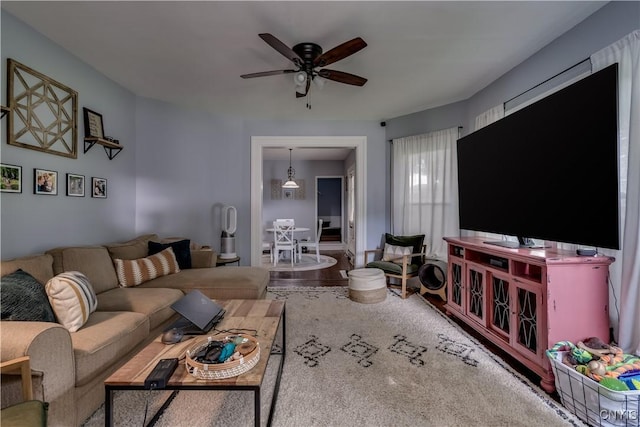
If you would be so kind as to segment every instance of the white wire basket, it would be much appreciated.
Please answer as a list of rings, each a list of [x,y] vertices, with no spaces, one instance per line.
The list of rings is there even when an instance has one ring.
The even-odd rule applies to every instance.
[[[579,418],[591,426],[611,426],[638,427],[640,423],[640,390],[626,391],[615,391],[602,386],[597,382],[561,362],[568,351],[560,351],[548,350],[547,355],[551,363],[555,380],[555,387],[561,399],[563,406]]]

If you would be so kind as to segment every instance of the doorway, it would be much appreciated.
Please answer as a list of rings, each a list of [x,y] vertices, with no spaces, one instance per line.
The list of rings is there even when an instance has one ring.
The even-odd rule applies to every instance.
[[[323,219],[322,231],[320,241],[325,247],[338,243],[338,249],[343,248],[345,223],[344,225],[344,185],[342,176],[316,176],[316,219]]]
[[[304,147],[313,148],[347,148],[355,150],[355,205],[354,220],[355,238],[354,253],[356,260],[356,265],[361,265],[364,259],[364,250],[366,246],[365,232],[366,228],[366,205],[365,201],[366,189],[366,136],[326,137],[264,136],[252,136],[251,143],[251,266],[261,266],[263,227],[262,205],[264,184],[263,179],[263,149],[281,147],[300,148]]]

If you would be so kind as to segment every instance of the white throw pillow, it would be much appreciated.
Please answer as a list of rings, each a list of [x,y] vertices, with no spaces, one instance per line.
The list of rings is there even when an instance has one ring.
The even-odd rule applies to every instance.
[[[97,306],[97,299],[94,291],[87,277],[83,274],[77,271],[71,271],[62,273],[50,279],[45,286],[45,289],[50,303],[58,322],[71,332],[75,332],[85,324],[90,314],[96,310]]]
[[[412,252],[412,247],[399,246],[391,245],[385,242],[385,246],[382,261],[390,261],[398,264],[402,264],[403,260],[401,257],[404,255],[410,255]],[[409,265],[411,262],[411,258],[408,261]]]

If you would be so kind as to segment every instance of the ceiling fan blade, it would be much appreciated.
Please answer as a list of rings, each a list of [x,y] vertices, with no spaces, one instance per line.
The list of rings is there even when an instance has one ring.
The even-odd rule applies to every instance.
[[[303,62],[301,58],[290,48],[270,33],[262,33],[258,35],[268,44],[284,56],[293,62],[297,66],[301,66]]]
[[[314,67],[323,67],[338,61],[357,52],[367,46],[366,42],[362,38],[358,37],[339,45],[316,58],[314,62]]]
[[[359,86],[363,86],[368,80],[359,76],[344,72],[333,70],[323,69],[318,71],[318,75],[329,80],[347,84]]]
[[[240,77],[247,79],[247,78],[251,78],[268,76],[286,74],[293,73],[296,71],[294,70],[273,70],[275,71],[270,71],[253,73],[241,75]]]

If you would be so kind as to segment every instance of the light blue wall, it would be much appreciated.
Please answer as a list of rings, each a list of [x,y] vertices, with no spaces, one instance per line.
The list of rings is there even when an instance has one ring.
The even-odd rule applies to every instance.
[[[155,232],[165,236],[170,234],[189,237],[219,250],[220,238],[220,208],[225,204],[236,206],[238,214],[238,226],[236,234],[236,251],[242,259],[241,264],[248,265],[250,261],[250,229],[251,189],[250,184],[251,136],[367,136],[368,195],[367,200],[367,235],[375,235],[374,242],[383,231],[386,219],[384,200],[374,195],[385,185],[385,176],[374,171],[385,169],[384,131],[377,122],[369,121],[354,122],[338,121],[276,121],[248,120],[187,110],[160,101],[138,98],[137,103],[137,196],[136,229],[138,233]],[[311,202],[308,207],[312,213],[314,206]]]
[[[3,105],[7,104],[6,75],[7,58],[11,58],[53,79],[78,92],[78,157],[73,159],[9,145],[6,140],[7,117],[1,120],[0,143],[0,158],[2,163],[23,166],[23,193],[1,193],[0,198],[0,257],[4,259],[41,252],[55,246],[102,243],[132,237],[135,232],[134,214],[135,204],[135,96],[6,12],[1,11],[1,66],[0,98]],[[82,112],[83,105],[102,114],[106,133],[120,139],[125,149],[111,162],[101,146],[94,146],[87,154],[83,153],[84,126]],[[87,191],[84,198],[66,197],[66,176],[68,172],[85,175],[87,188],[92,176],[106,178],[108,182],[108,199],[92,199]],[[33,195],[33,171],[34,167],[58,171],[59,186],[57,196]]]

